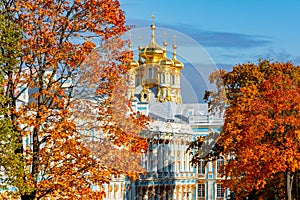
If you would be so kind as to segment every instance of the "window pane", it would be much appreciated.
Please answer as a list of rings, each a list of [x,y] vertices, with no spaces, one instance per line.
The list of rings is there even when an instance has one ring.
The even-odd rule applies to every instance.
[[[198,197],[201,198],[205,197],[205,184],[198,184]]]
[[[223,188],[221,184],[217,184],[217,197],[219,198],[220,197],[224,197],[224,193]]]
[[[205,161],[204,160],[200,160],[199,162],[198,169],[198,174],[205,174]]]
[[[218,159],[217,162],[217,174],[219,172],[221,164],[222,165],[224,165],[224,159],[222,157]]]

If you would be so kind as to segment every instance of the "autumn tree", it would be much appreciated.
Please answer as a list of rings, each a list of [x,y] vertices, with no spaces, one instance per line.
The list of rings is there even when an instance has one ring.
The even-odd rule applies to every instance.
[[[16,181],[13,177],[20,176],[24,170],[24,164],[22,161],[20,153],[16,153],[16,150],[20,148],[22,144],[18,143],[18,133],[13,130],[11,120],[7,117],[9,109],[5,106],[9,100],[5,93],[5,82],[4,75],[2,71],[0,71],[0,133],[0,155],[0,168],[1,172],[0,179],[1,184],[0,186],[2,190],[8,190],[11,183]],[[21,37],[21,32],[17,25],[9,21],[5,15],[0,14],[0,46],[1,50],[0,57],[0,62],[1,68],[8,66],[14,67],[18,62],[17,58],[20,54],[20,48],[17,44]],[[8,193],[3,193],[4,196],[0,196],[2,198],[7,197]],[[11,177],[5,176],[10,173]],[[5,166],[10,166],[9,168],[5,168]]]
[[[228,72],[222,70],[212,73],[209,80],[217,85],[217,91],[206,92],[206,98],[209,102],[210,108],[212,112],[219,112],[225,110],[225,116],[224,127],[210,156],[214,158],[221,154],[226,155],[228,160],[221,169],[220,173],[225,177],[224,186],[228,188],[236,193],[236,198],[240,199],[246,196],[257,199],[292,199],[293,190],[292,186],[296,174],[299,170],[300,166],[299,136],[300,130],[300,68],[295,66],[291,63],[286,63],[272,62],[264,60],[256,64],[249,63],[235,66],[232,71]],[[193,156],[198,156],[198,152]]]
[[[116,0],[77,0],[73,1],[57,0],[2,0],[1,5],[1,15],[6,24],[1,30],[0,42],[1,52],[1,70],[4,86],[2,107],[8,112],[2,113],[2,117],[9,122],[1,132],[2,144],[6,144],[8,151],[1,147],[1,154],[8,154],[0,160],[5,180],[5,186],[13,189],[15,195],[20,196],[22,200],[41,199],[50,195],[54,197],[69,199],[102,199],[104,195],[103,184],[108,183],[113,175],[125,174],[132,177],[139,169],[137,155],[147,148],[145,140],[139,137],[139,132],[147,123],[147,118],[132,112],[130,108],[130,102],[126,98],[126,83],[125,74],[127,69],[125,64],[131,52],[124,51],[124,42],[118,36],[126,30],[124,14]],[[92,134],[83,134],[90,131],[98,133],[89,140],[84,140]],[[19,162],[12,162],[11,157],[17,158]],[[100,50],[95,52],[96,43]],[[12,148],[8,146],[14,144]]]

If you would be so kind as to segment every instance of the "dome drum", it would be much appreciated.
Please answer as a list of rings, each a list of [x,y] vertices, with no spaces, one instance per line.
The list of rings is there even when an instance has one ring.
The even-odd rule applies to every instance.
[[[172,85],[171,88],[174,89],[180,89],[180,85]]]

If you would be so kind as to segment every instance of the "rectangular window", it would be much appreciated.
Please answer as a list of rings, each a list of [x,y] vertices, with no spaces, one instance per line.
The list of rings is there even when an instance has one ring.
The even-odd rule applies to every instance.
[[[198,198],[204,198],[205,196],[205,184],[198,184]]]
[[[223,198],[224,196],[224,190],[222,185],[221,184],[217,184],[217,198]]]
[[[204,160],[200,160],[198,166],[198,174],[205,174],[205,161]]]

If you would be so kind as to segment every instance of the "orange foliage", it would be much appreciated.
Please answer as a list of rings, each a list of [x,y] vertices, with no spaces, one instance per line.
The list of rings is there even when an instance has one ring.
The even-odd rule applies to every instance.
[[[235,66],[231,72],[215,72],[211,77],[211,82],[223,80],[223,84],[218,85],[218,93],[212,92],[209,97],[211,108],[215,110],[221,110],[226,108],[225,117],[225,121],[222,133],[218,139],[217,144],[222,147],[222,155],[230,155],[231,159],[224,166],[220,172],[226,177],[224,185],[237,193],[238,198],[248,195],[250,192],[259,190],[264,188],[268,182],[276,177],[278,173],[288,174],[294,174],[300,167],[299,135],[300,127],[300,68],[290,63],[271,63],[267,61],[260,61],[257,66],[251,63]]]
[[[3,68],[7,84],[6,94],[10,99],[7,106],[10,110],[8,115],[12,121],[14,130],[20,133],[19,142],[23,142],[22,138],[29,138],[29,144],[19,149],[14,153],[21,153],[23,160],[26,164],[26,168],[21,176],[10,182],[12,186],[16,187],[22,199],[38,199],[49,195],[69,199],[102,199],[104,195],[103,184],[108,183],[113,175],[125,174],[133,178],[143,170],[139,165],[139,156],[147,147],[146,140],[139,136],[140,131],[146,126],[149,119],[131,111],[131,102],[126,99],[126,81],[123,77],[127,70],[124,64],[130,54],[123,49],[124,42],[117,36],[127,30],[124,15],[117,0],[77,0],[73,1],[57,0],[26,0],[14,1],[8,0],[4,2],[5,11],[13,14],[11,20],[20,25],[24,37],[20,42],[22,54],[19,59],[19,65],[13,68]],[[18,101],[28,88],[30,102],[18,106]],[[96,46],[96,42],[100,44],[99,51],[93,51]],[[91,186],[99,186],[99,191],[93,190]],[[92,138],[91,133],[96,133]]]

